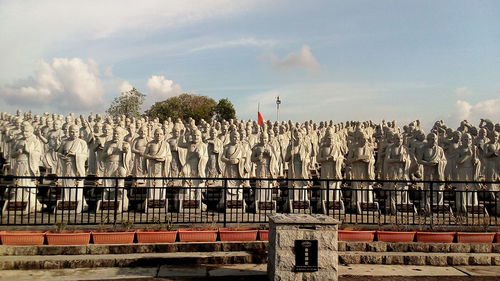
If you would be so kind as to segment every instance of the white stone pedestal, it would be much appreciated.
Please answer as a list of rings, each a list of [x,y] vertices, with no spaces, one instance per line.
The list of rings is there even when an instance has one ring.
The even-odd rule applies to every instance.
[[[269,214],[269,221],[270,226],[269,239],[268,264],[267,269],[269,280],[275,281],[292,280],[330,280],[334,281],[338,280],[338,262],[337,233],[339,221],[328,216],[316,214],[311,215],[303,214]]]

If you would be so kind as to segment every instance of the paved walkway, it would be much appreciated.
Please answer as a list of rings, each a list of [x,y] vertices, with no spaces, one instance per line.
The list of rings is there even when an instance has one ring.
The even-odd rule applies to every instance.
[[[236,265],[214,265],[192,266],[187,267],[179,266],[144,267],[126,268],[87,268],[44,270],[8,270],[0,271],[0,280],[129,280],[256,280],[266,280],[266,264],[240,264]],[[464,266],[444,267],[422,266],[386,265],[373,265],[357,264],[359,265],[340,266],[340,280],[364,281],[387,280],[400,281],[402,276],[407,280],[437,280],[441,281],[476,280],[497,280],[500,275],[500,266]]]

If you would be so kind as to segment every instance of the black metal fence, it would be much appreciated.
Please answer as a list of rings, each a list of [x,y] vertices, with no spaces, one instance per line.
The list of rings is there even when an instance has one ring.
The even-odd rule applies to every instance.
[[[442,181],[342,180],[322,180],[251,178],[169,178],[91,177],[28,177],[0,176],[0,225],[51,225],[59,223],[74,225],[118,224],[123,223],[146,224],[156,223],[193,224],[266,223],[268,214],[273,212],[284,213],[322,213],[334,217],[347,224],[412,225],[432,226],[439,225],[470,225],[487,227],[500,225],[500,191],[488,191],[491,186],[500,184],[500,182]]]

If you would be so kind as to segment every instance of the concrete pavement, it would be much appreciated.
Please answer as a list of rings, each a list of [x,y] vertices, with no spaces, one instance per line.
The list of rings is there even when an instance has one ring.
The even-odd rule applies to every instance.
[[[167,265],[156,267],[110,268],[85,268],[42,270],[6,270],[0,271],[0,280],[25,280],[29,281],[40,280],[158,280],[266,280],[266,264],[237,264],[235,265],[209,265],[187,266],[175,266]],[[449,266],[445,267],[429,266],[387,265],[377,265],[355,264],[347,266],[340,266],[340,280],[390,280],[397,277],[405,277],[405,280],[438,280],[443,281],[448,279],[453,280],[494,280],[500,277],[500,266]]]

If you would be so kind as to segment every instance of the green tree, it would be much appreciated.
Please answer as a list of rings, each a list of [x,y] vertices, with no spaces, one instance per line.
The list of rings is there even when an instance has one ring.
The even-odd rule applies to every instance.
[[[158,118],[162,122],[169,117],[175,120],[178,118],[185,121],[191,117],[198,122],[202,119],[209,121],[214,115],[214,110],[217,105],[216,101],[209,97],[185,93],[178,96],[171,97],[164,101],[157,102],[151,106],[151,108],[144,113],[151,119]]]
[[[215,118],[218,120],[225,120],[236,119],[236,112],[232,103],[226,98],[222,98],[224,99],[220,99],[217,105],[214,110]]]
[[[133,88],[129,91],[123,92],[117,97],[113,100],[110,106],[106,111],[106,113],[114,117],[124,115],[128,117],[141,117],[140,108],[144,101],[145,95],[140,92],[135,88]]]

